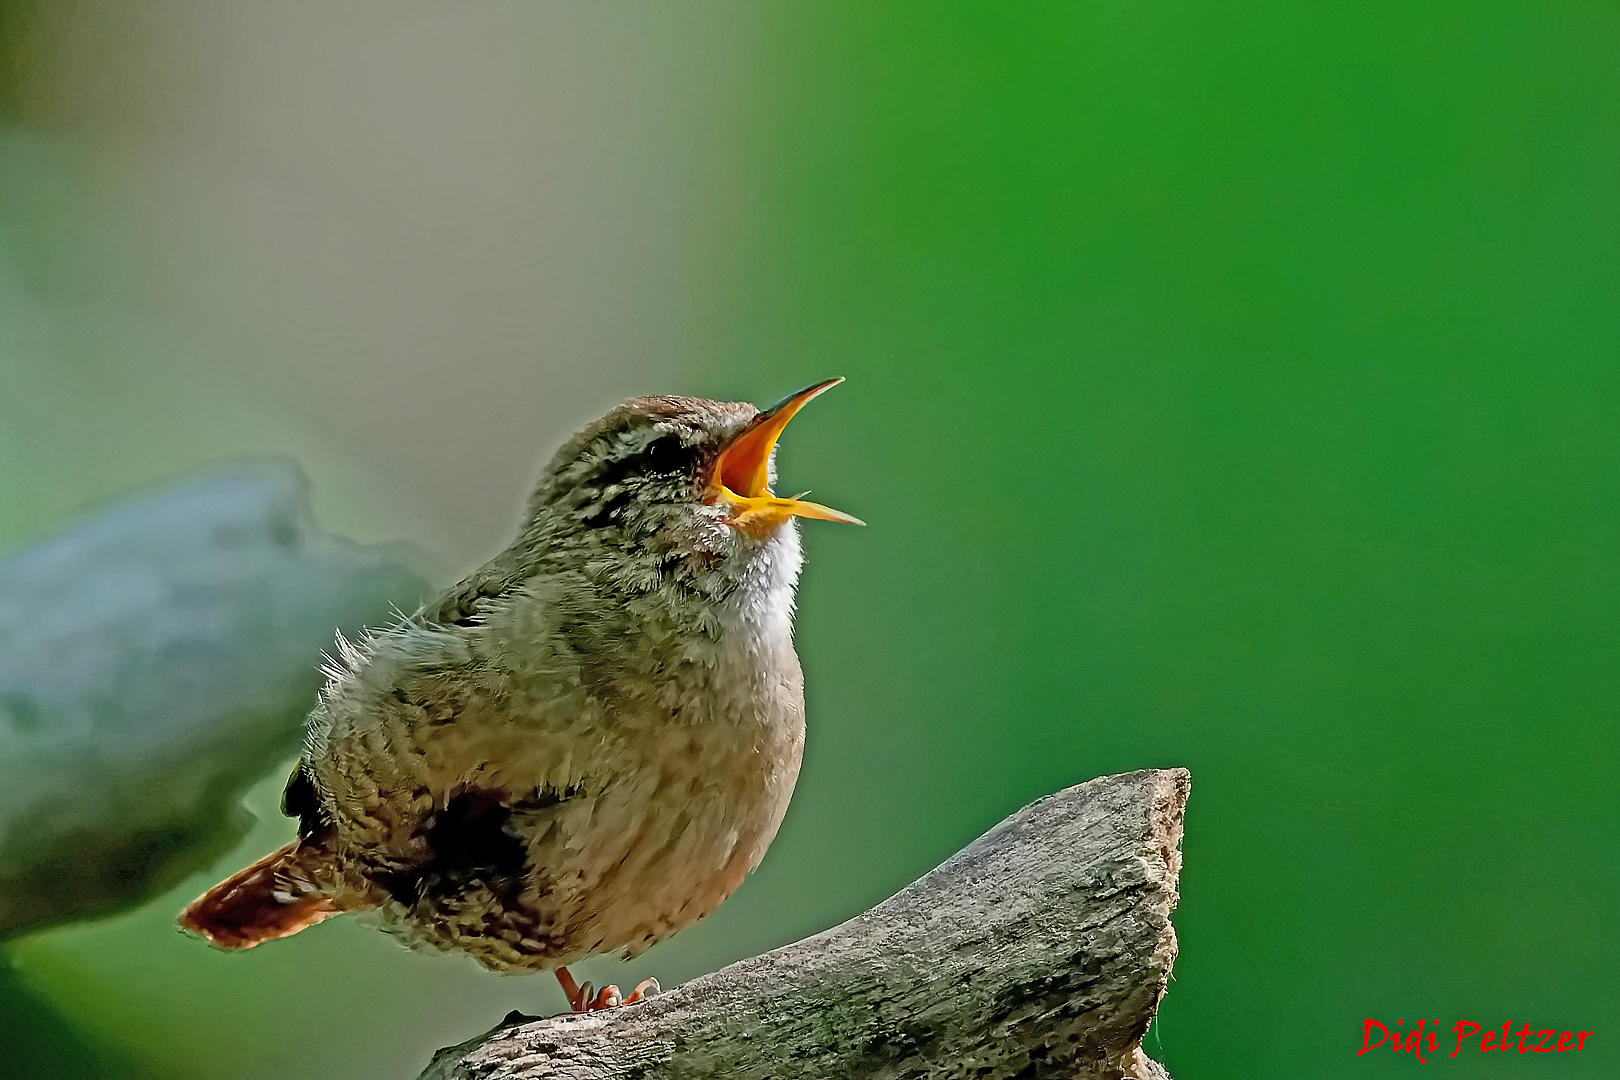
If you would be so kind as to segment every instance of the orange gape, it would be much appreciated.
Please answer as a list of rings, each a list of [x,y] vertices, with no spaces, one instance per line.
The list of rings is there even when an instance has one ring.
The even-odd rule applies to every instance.
[[[332,900],[320,897],[291,897],[284,886],[278,890],[277,875],[298,863],[304,843],[296,841],[262,859],[208,890],[181,913],[180,925],[205,936],[210,942],[223,948],[243,949],[291,935],[342,911]]]

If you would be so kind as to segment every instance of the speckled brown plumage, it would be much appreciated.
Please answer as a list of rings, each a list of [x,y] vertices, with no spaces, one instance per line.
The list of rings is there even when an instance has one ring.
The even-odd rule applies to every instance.
[[[802,557],[794,516],[841,517],[821,506],[776,498],[764,487],[776,430],[826,383],[762,414],[747,404],[651,397],[628,402],[571,438],[544,471],[517,542],[401,625],[337,647],[325,689],[309,720],[307,750],[286,790],[284,809],[299,820],[299,840],[205,894],[182,915],[183,924],[228,947],[247,947],[339,912],[369,910],[406,942],[466,952],[494,970],[551,969],[599,952],[638,952],[713,910],[759,861],[782,820],[799,770],[804,734],[803,680],[792,642],[793,598]]]

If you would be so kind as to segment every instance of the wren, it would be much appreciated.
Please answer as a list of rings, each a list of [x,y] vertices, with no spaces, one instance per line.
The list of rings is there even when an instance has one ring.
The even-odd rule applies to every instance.
[[[784,426],[802,406],[841,379],[811,385],[769,409],[680,397],[632,399],[583,429],[563,446],[543,471],[514,544],[399,625],[339,644],[307,726],[306,748],[286,788],[282,809],[298,820],[298,839],[209,890],[181,913],[180,924],[224,948],[245,949],[342,913],[371,912],[407,943],[463,952],[496,971],[553,970],[576,1012],[634,1001],[657,985],[650,979],[629,995],[577,986],[566,965],[603,952],[632,956],[713,911],[760,861],[784,817],[800,768],[805,728],[802,670],[793,643],[794,598],[802,560],[796,517],[860,523],[820,504],[773,495],[774,449]]]

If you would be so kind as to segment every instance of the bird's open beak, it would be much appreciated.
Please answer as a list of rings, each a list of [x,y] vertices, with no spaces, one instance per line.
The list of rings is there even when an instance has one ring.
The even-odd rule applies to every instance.
[[[727,523],[755,537],[767,536],[792,516],[796,516],[856,524],[864,524],[854,517],[799,497],[779,498],[767,488],[770,454],[789,421],[805,404],[844,379],[834,378],[809,386],[759,414],[721,450],[712,467],[705,497],[706,502],[727,505],[731,511]]]

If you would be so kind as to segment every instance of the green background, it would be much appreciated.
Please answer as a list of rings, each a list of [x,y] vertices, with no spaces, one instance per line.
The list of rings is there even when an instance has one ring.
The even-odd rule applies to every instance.
[[[598,960],[591,977],[681,979],[838,922],[891,893],[1034,796],[1106,772],[1174,764],[1192,769],[1176,974],[1145,1047],[1177,1077],[1390,1075],[1415,1066],[1382,1050],[1357,1058],[1363,1017],[1593,1030],[1586,1052],[1551,1059],[1466,1055],[1431,1066],[1453,1077],[1616,1075],[1619,1065],[1616,555],[1620,555],[1620,7],[1598,3],[925,5],[827,3],[457,14],[453,6],[334,18],[315,8],[207,19],[185,4],[5,9],[9,77],[1,145],[0,535],[17,538],[76,506],[223,454],[277,449],[309,465],[327,521],[364,538],[404,534],[442,560],[446,580],[504,545],[536,463],[574,426],[630,393],[681,392],[766,402],[822,376],[847,375],[783,440],[782,483],[867,519],[864,531],[810,523],[799,627],[812,725],[804,773],[783,832],[756,876],[714,917],[626,968]],[[433,1049],[482,1031],[508,1009],[559,1009],[550,980],[503,980],[340,922],[241,957],[216,955],[168,928],[201,879],[137,912],[18,943],[0,1009],[18,1074],[197,1076],[412,1076]],[[265,821],[235,862],[288,835],[268,780],[248,800]]]

